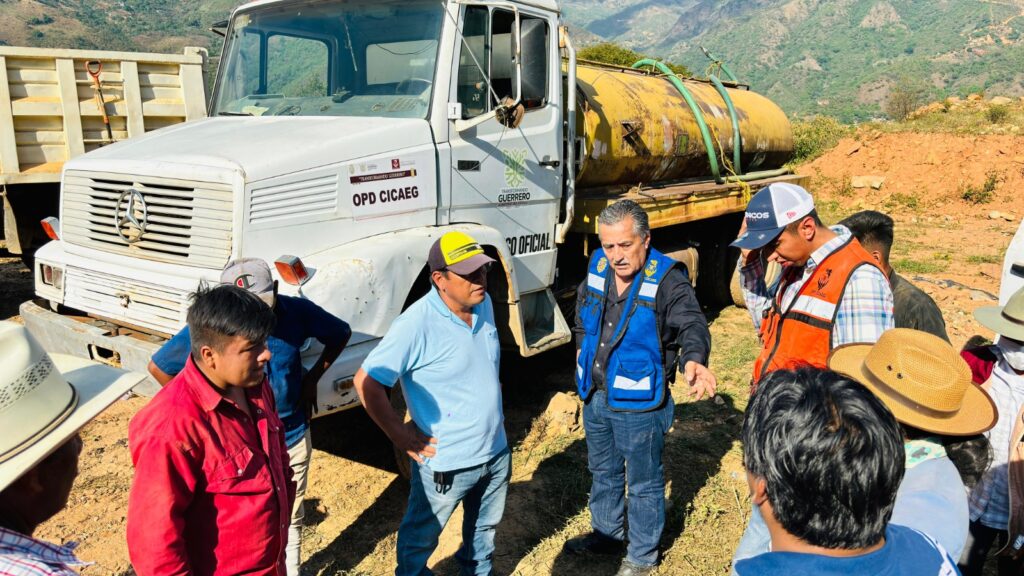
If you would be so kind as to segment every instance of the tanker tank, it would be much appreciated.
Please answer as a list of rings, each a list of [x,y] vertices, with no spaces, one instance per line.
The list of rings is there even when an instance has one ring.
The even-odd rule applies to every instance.
[[[711,166],[701,130],[695,115],[681,93],[668,77],[629,69],[586,63],[577,66],[578,103],[577,108],[578,141],[583,140],[585,148],[578,153],[579,166],[576,184],[579,193],[586,195],[588,189],[603,189],[712,178]],[[715,147],[721,176],[780,169],[793,155],[793,139],[791,125],[784,112],[766,97],[732,84],[725,86],[734,106],[742,141],[739,170],[734,165],[734,131],[730,112],[724,99],[713,84],[706,81],[680,78],[701,112]]]

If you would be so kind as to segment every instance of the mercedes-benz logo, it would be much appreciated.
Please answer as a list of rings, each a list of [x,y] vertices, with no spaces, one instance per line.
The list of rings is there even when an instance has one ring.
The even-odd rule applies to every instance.
[[[121,194],[115,206],[115,228],[119,236],[126,242],[130,244],[140,241],[145,232],[148,219],[148,210],[143,196],[137,189],[130,188]]]

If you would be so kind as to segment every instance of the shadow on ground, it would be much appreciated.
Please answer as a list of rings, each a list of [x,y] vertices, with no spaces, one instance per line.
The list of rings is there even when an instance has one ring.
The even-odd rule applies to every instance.
[[[580,557],[559,552],[550,570],[519,565],[546,540],[563,532],[571,522],[587,509],[591,478],[587,466],[586,440],[572,437],[532,446],[533,437],[526,437],[532,419],[541,414],[552,394],[573,389],[574,347],[567,346],[532,361],[520,364],[515,375],[505,378],[507,398],[514,399],[508,420],[510,441],[519,453],[519,463],[524,457],[544,459],[529,478],[517,481],[520,474],[514,469],[503,521],[498,530],[494,569],[497,574],[611,575],[616,572],[621,559],[617,557]],[[667,551],[681,535],[696,495],[719,471],[722,458],[732,447],[742,425],[742,413],[728,396],[692,403],[685,398],[684,385],[672,386],[676,404],[674,426],[666,440],[664,454],[666,480],[671,487],[661,548]],[[455,557],[448,557],[435,568],[438,574],[458,573]],[[509,383],[519,383],[518,387],[509,388]]]
[[[18,309],[21,303],[32,298],[33,294],[33,276],[31,270],[24,266],[19,256],[10,254],[0,242],[0,319],[5,319],[19,314]]]

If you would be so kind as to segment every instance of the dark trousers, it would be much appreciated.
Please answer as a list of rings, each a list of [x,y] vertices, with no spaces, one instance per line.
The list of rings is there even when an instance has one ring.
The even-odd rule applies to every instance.
[[[958,566],[963,576],[982,576],[984,566],[989,557],[1006,545],[1007,537],[1007,531],[996,529],[984,525],[979,521],[972,521],[969,527],[969,534],[965,546],[963,555]],[[996,556],[997,575],[1002,576],[1016,576],[1024,574],[1024,560],[1015,560],[1008,556]]]

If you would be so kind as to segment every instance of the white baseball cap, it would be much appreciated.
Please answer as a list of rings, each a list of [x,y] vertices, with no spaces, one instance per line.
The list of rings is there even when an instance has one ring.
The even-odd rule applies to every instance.
[[[780,182],[773,183],[762,189],[750,200],[745,212],[747,226],[746,232],[730,245],[743,249],[752,250],[761,248],[780,235],[786,226],[803,218],[815,209],[813,198],[804,188],[793,184]]]

